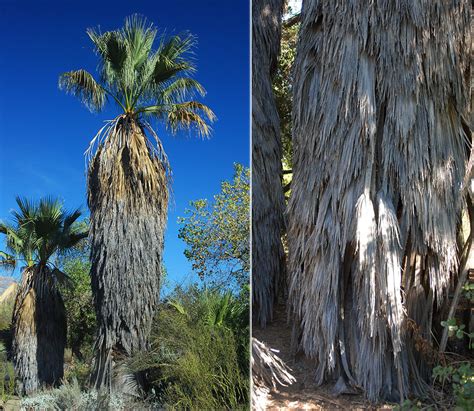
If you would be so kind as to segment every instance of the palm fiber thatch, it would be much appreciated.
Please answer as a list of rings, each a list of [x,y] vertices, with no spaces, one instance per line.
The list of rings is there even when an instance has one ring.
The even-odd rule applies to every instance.
[[[205,88],[190,76],[197,70],[190,54],[196,42],[190,33],[172,36],[159,35],[156,27],[142,16],[133,15],[125,19],[124,27],[103,33],[95,28],[87,31],[99,58],[99,80],[83,69],[63,73],[59,80],[59,87],[76,96],[92,111],[101,111],[108,102],[115,102],[121,113],[103,127],[92,141],[87,152],[89,162],[88,177],[88,203],[91,213],[91,274],[98,328],[92,380],[96,388],[123,389],[118,379],[114,383],[114,372],[121,368],[115,366],[121,359],[145,348],[159,292],[164,231],[166,222],[168,197],[169,165],[160,140],[147,120],[159,121],[171,133],[194,130],[201,137],[209,136],[215,116],[210,108],[193,98],[197,95],[204,96]]]
[[[66,342],[66,322],[65,307],[54,276],[48,266],[37,265],[24,269],[14,305],[12,326],[13,332],[13,360],[16,374],[21,383],[20,394],[31,394],[43,386],[52,386],[60,382],[63,376],[64,360],[64,353]]]
[[[468,150],[462,124],[468,105],[469,5],[467,1],[377,0],[372,2],[304,0],[300,36],[296,60],[293,107],[294,123],[294,163],[292,193],[289,206],[289,266],[291,311],[297,324],[296,335],[300,346],[307,355],[317,360],[316,378],[319,383],[342,378],[347,385],[363,387],[369,400],[402,399],[411,394],[419,395],[426,391],[430,371],[424,354],[415,348],[415,336],[430,345],[433,312],[442,302],[451,277],[458,269],[456,237],[462,204],[461,187]]]
[[[98,328],[93,380],[97,387],[112,387],[114,362],[145,349],[159,293],[164,231],[166,225],[168,192],[164,153],[158,152],[149,141],[141,124],[132,116],[123,114],[110,125],[107,137],[90,162],[88,178],[88,202],[91,213],[91,274]]]
[[[272,318],[273,304],[277,294],[278,284],[282,279],[284,271],[284,254],[281,239],[284,226],[283,218],[284,200],[282,185],[281,146],[278,115],[272,90],[271,77],[276,68],[279,48],[283,0],[257,0],[252,2],[252,171],[252,275],[253,311],[255,319],[262,327]]]
[[[78,209],[67,213],[62,203],[51,198],[44,198],[37,202],[17,197],[18,210],[12,210],[13,222],[5,223],[0,221],[0,233],[5,235],[7,252],[0,252],[2,259],[1,264],[15,268],[19,262],[25,265],[14,304],[12,321],[13,335],[12,351],[15,374],[20,383],[18,391],[22,394],[30,394],[44,386],[50,386],[59,383],[63,375],[64,351],[66,340],[66,323],[65,308],[58,285],[67,283],[67,276],[51,263],[52,257],[64,252],[80,243],[88,234],[87,226],[76,221],[82,215]]]

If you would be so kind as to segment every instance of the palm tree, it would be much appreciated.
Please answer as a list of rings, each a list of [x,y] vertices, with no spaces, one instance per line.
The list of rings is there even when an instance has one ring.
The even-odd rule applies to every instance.
[[[283,212],[285,206],[282,185],[281,146],[279,118],[272,89],[271,76],[276,70],[280,44],[280,28],[284,2],[280,0],[257,0],[252,2],[252,145],[252,233],[253,311],[257,323],[263,326],[272,318],[273,306],[278,290],[278,284],[282,279],[284,272],[284,253],[281,238],[284,229]]]
[[[79,210],[69,213],[63,210],[63,205],[59,201],[46,198],[36,203],[20,198],[16,198],[19,211],[13,211],[13,223],[0,223],[0,233],[6,235],[7,253],[2,252],[2,262],[14,267],[19,262],[24,264],[21,281],[14,305],[12,325],[13,333],[13,359],[15,372],[21,383],[20,391],[26,394],[30,394],[44,385],[53,385],[59,382],[63,376],[64,351],[66,342],[66,320],[64,304],[57,285],[64,282],[67,276],[51,263],[54,256],[73,247],[89,234],[76,221],[81,215]]]
[[[192,129],[202,136],[208,136],[211,130],[209,125],[216,117],[206,105],[191,99],[196,94],[205,95],[203,87],[190,76],[196,68],[188,56],[196,41],[192,35],[161,37],[157,49],[152,51],[158,31],[143,18],[135,15],[126,19],[123,28],[103,33],[89,28],[87,32],[100,59],[100,81],[83,69],[62,74],[59,81],[60,88],[78,97],[92,111],[101,111],[109,100],[113,100],[122,112],[102,128],[91,142],[89,149],[88,186],[88,203],[91,214],[91,273],[98,328],[92,380],[95,386],[111,388],[113,364],[119,359],[146,348],[148,336],[159,292],[164,230],[166,224],[170,168],[160,140],[147,120],[152,119],[162,122],[171,133]]]
[[[294,170],[289,211],[289,296],[295,321],[298,325],[300,348],[317,362],[317,379],[320,383],[335,378],[340,392],[352,386],[363,387],[369,399],[376,401],[381,398],[402,400],[411,394],[419,395],[427,391],[430,372],[426,355],[433,352],[431,327],[434,314],[443,301],[451,278],[458,270],[456,237],[462,204],[461,186],[468,152],[463,124],[469,109],[469,5],[467,1],[450,2],[434,1],[420,3],[402,1],[358,3],[342,1],[308,1],[303,2],[301,29],[296,59],[293,106]]]

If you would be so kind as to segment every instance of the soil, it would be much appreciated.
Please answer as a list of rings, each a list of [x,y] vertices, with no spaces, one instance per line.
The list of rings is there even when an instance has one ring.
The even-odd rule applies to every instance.
[[[314,376],[315,364],[301,354],[293,355],[290,348],[291,342],[291,325],[287,323],[285,307],[281,305],[276,308],[273,321],[264,329],[254,326],[252,332],[254,337],[263,342],[269,347],[279,351],[277,355],[283,360],[291,370],[296,382],[286,387],[279,386],[277,390],[272,390],[267,396],[265,406],[267,410],[382,410],[392,410],[395,405],[383,404],[375,406],[367,401],[362,395],[341,395],[337,397],[331,394],[332,386],[316,386]]]

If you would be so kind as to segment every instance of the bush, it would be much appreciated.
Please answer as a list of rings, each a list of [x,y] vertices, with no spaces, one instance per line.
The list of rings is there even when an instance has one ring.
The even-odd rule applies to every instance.
[[[231,294],[215,291],[201,290],[196,287],[192,287],[186,291],[178,290],[172,298],[161,306],[153,326],[152,349],[135,357],[129,365],[135,371],[145,371],[151,384],[151,390],[162,404],[181,409],[234,409],[248,407],[249,396],[248,349],[248,302],[235,297]]]
[[[63,287],[62,292],[63,298],[65,305],[68,325],[67,336],[67,346],[71,348],[73,356],[81,361],[90,362],[92,354],[92,349],[94,341],[96,322],[90,278],[90,264],[86,255],[79,255],[72,258],[65,258],[63,264],[63,269],[70,279],[68,286]]]
[[[463,361],[445,366],[438,365],[433,370],[433,379],[441,384],[442,389],[447,389],[451,392],[455,399],[456,405],[462,409],[470,410],[474,409],[474,369],[469,361]]]
[[[0,400],[4,403],[14,394],[15,384],[15,379],[13,365],[10,361],[7,360],[7,352],[4,344],[0,342]]]

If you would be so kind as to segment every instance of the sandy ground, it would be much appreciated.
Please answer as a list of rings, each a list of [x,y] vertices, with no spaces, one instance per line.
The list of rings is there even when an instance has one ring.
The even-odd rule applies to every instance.
[[[293,375],[296,379],[295,383],[287,387],[281,387],[268,393],[265,400],[265,408],[269,410],[382,410],[390,410],[394,407],[386,404],[375,407],[369,403],[360,395],[343,395],[336,397],[332,396],[330,386],[317,386],[314,382],[314,363],[301,355],[293,356],[290,351],[291,335],[291,326],[287,324],[284,306],[279,306],[276,310],[273,322],[264,329],[253,327],[253,336],[270,347],[279,351],[278,355],[292,370]]]

